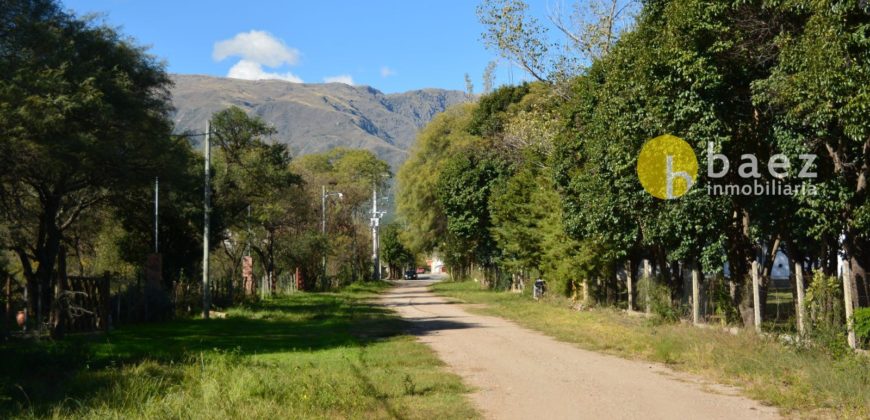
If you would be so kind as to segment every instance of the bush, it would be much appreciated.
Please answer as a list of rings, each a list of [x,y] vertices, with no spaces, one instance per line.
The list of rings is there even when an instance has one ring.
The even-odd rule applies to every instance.
[[[656,321],[663,322],[677,322],[680,318],[680,310],[672,301],[669,288],[665,284],[656,281],[650,277],[643,277],[638,283],[638,303],[640,307],[645,307],[648,298],[649,299],[650,309],[652,313],[656,316]]]
[[[812,283],[807,290],[805,303],[811,323],[810,336],[815,344],[837,358],[849,353],[848,347],[845,335],[845,321],[842,297],[840,289],[840,283],[836,276],[828,276],[818,270],[813,276]]]
[[[853,316],[855,333],[862,347],[866,348],[870,342],[870,306],[865,308],[857,308],[855,311]]]
[[[729,286],[724,276],[718,275],[711,278],[709,282],[709,286],[714,315],[718,318],[723,325],[736,324],[741,321],[740,313],[738,307],[733,302],[730,292]]]
[[[814,329],[840,329],[844,325],[843,304],[840,289],[840,284],[838,280],[835,276],[828,276],[817,270],[812,279],[812,283],[807,290],[806,295],[805,304]]]

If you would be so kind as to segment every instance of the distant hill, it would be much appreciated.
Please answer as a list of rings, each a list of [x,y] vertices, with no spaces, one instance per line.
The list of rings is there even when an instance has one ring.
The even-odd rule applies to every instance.
[[[464,92],[435,89],[418,90],[395,94],[385,94],[368,86],[351,86],[339,83],[319,84],[299,84],[276,80],[253,81],[194,75],[172,75],[176,86],[171,90],[176,111],[174,118],[177,133],[187,130],[200,132],[204,129],[207,118],[213,113],[234,105],[262,118],[278,130],[273,139],[289,144],[295,155],[321,152],[337,147],[361,148],[369,150],[388,162],[395,169],[404,161],[418,131],[438,113],[450,106],[468,100]]]

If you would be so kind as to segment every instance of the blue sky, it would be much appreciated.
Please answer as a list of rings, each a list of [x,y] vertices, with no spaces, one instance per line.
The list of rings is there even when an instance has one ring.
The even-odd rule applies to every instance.
[[[478,92],[482,86],[481,75],[488,62],[498,58],[495,52],[486,50],[480,40],[481,27],[475,13],[476,1],[448,0],[291,1],[83,0],[62,0],[65,7],[78,14],[101,13],[108,24],[119,27],[139,44],[149,46],[151,53],[165,60],[173,73],[225,76],[231,73],[239,78],[280,77],[289,80],[319,83],[328,79],[372,86],[385,92],[396,92],[429,87],[464,90],[464,73],[470,73]],[[519,81],[523,74],[502,60],[497,71],[496,84]],[[546,14],[546,3],[532,5],[532,12]]]

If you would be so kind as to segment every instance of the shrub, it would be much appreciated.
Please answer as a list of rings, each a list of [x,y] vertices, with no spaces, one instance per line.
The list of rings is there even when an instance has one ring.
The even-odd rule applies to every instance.
[[[840,290],[840,283],[836,277],[827,275],[817,270],[813,277],[811,286],[807,289],[805,304],[811,321],[810,336],[817,346],[828,351],[834,358],[839,358],[848,353],[849,349],[845,337],[845,322],[842,297]]]
[[[853,317],[855,334],[862,345],[865,349],[870,341],[870,306],[865,308],[857,308],[854,313]]]
[[[638,303],[640,307],[645,307],[647,300],[649,300],[650,310],[656,317],[656,321],[663,322],[675,322],[679,320],[680,316],[680,309],[674,305],[670,295],[670,291],[666,285],[656,281],[650,277],[643,277],[638,283]]]

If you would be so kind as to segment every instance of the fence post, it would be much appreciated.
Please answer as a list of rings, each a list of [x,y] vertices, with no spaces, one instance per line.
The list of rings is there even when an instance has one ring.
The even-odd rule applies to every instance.
[[[109,272],[105,272],[100,286],[102,299],[101,306],[102,317],[101,318],[101,326],[107,334],[109,330],[109,316],[111,310],[110,291],[110,276]]]
[[[857,343],[856,334],[854,329],[853,308],[853,294],[852,277],[850,263],[850,258],[844,258],[842,274],[844,305],[846,321],[847,337],[848,345],[853,349],[857,348]]]
[[[693,324],[697,325],[701,323],[700,302],[700,280],[701,272],[699,263],[695,261],[692,266],[691,276],[692,284],[692,304]]]
[[[643,275],[645,279],[646,285],[645,302],[645,313],[650,314],[651,312],[651,296],[653,279],[652,278],[652,268],[649,259],[643,259]]]
[[[804,302],[805,298],[803,271],[802,261],[796,260],[794,264],[794,273],[795,283],[797,302],[796,306],[797,312],[797,326],[800,334],[805,334],[806,310]]]
[[[10,331],[9,324],[11,317],[11,303],[12,297],[11,286],[11,282],[12,276],[7,274],[6,276],[5,289],[5,315],[3,323],[5,330]]]
[[[753,296],[754,323],[756,332],[761,332],[761,325],[762,321],[761,317],[759,273],[759,264],[757,260],[752,260],[751,269]]]
[[[633,297],[633,277],[634,273],[633,270],[633,266],[631,258],[627,259],[625,268],[626,272],[627,303],[627,308],[630,313],[634,310]]]

